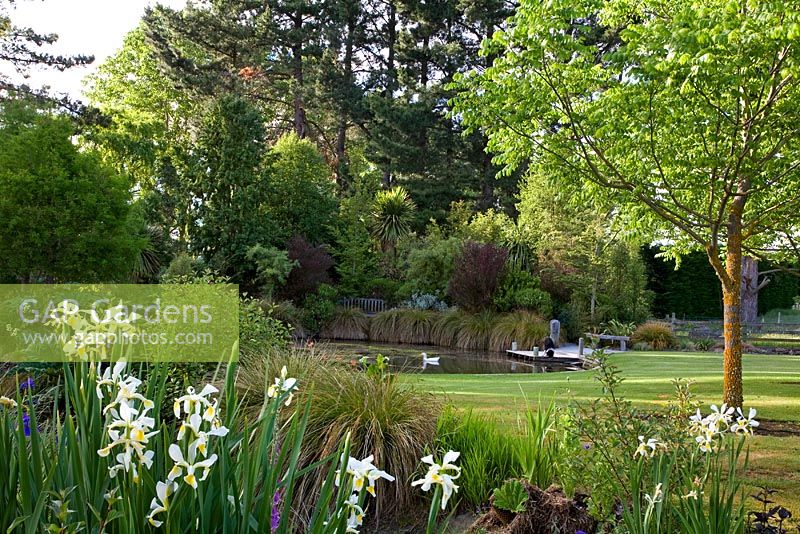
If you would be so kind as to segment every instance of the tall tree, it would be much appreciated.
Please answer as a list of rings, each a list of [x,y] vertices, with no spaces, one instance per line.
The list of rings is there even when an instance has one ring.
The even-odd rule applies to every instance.
[[[89,55],[80,55],[68,56],[53,54],[47,51],[46,47],[55,43],[59,39],[57,34],[41,34],[31,28],[15,26],[10,18],[14,5],[14,0],[0,0],[0,63],[8,63],[19,76],[27,77],[33,67],[47,67],[56,69],[61,71],[93,62],[94,57]],[[72,112],[81,112],[86,111],[81,104],[72,100],[66,94],[54,99],[45,89],[39,90],[33,89],[26,85],[17,83],[6,74],[0,73],[0,100],[12,95],[20,94],[46,101],[55,101]]]
[[[533,157],[553,175],[577,183],[587,191],[617,203],[631,227],[661,239],[672,257],[699,248],[705,251],[721,283],[724,303],[725,346],[724,357],[724,401],[735,407],[743,404],[741,304],[742,259],[745,252],[757,256],[797,249],[800,205],[800,149],[796,111],[800,101],[798,86],[800,71],[800,8],[771,2],[708,0],[700,4],[689,0],[628,2],[524,0],[507,31],[497,33],[484,50],[499,56],[487,70],[464,77],[456,108],[471,126],[485,128],[498,161],[512,167]],[[594,19],[616,36],[611,47],[599,46],[591,36]]]
[[[273,244],[275,227],[264,207],[267,198],[268,184],[262,168],[265,151],[263,119],[256,109],[245,100],[232,96],[224,96],[210,106],[198,139],[192,185],[196,208],[190,236],[194,250],[210,264],[231,275],[239,274],[241,266],[247,264],[246,255],[248,249],[257,244],[267,246]]]
[[[130,201],[129,182],[102,163],[98,154],[89,150],[80,150],[72,141],[76,128],[68,117],[31,106],[29,102],[8,100],[0,106],[0,220],[0,242],[2,246],[0,257],[0,279],[6,282],[38,283],[97,282],[117,282],[130,280],[139,251],[144,244],[131,230],[128,224]]]

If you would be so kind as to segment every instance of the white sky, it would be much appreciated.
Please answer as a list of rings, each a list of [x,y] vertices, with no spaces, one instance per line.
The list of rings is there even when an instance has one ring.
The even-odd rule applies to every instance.
[[[31,27],[39,34],[54,33],[59,35],[59,41],[47,51],[54,53],[95,55],[94,63],[86,67],[76,67],[63,72],[51,69],[32,69],[26,83],[33,87],[49,86],[53,92],[67,93],[76,98],[80,98],[83,88],[81,80],[121,46],[124,36],[137,26],[147,6],[161,4],[176,8],[184,7],[186,0],[18,0],[9,13],[13,24],[20,27]],[[15,76],[15,81],[22,81]]]

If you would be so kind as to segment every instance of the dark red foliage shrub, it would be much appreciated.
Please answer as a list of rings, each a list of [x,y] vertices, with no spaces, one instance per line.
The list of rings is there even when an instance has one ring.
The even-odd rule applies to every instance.
[[[454,271],[448,286],[448,294],[454,304],[468,311],[479,311],[490,308],[494,294],[498,287],[508,256],[508,250],[492,244],[483,244],[469,241],[464,244],[461,252],[455,259]]]
[[[301,301],[307,295],[316,291],[320,284],[331,284],[329,271],[334,264],[334,260],[323,245],[315,246],[308,242],[306,238],[298,235],[290,240],[287,251],[289,259],[298,261],[298,265],[292,269],[282,292],[282,296],[297,302]]]

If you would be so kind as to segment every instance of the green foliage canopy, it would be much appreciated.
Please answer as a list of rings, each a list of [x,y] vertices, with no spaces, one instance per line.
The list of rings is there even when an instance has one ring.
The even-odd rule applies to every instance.
[[[97,153],[79,150],[72,140],[75,128],[69,118],[37,109],[23,101],[7,101],[0,109],[0,221],[0,241],[3,245],[3,253],[0,257],[0,278],[14,282],[104,282],[127,281],[132,273],[138,253],[144,243],[132,233],[128,220],[130,205],[129,182],[102,164]]]

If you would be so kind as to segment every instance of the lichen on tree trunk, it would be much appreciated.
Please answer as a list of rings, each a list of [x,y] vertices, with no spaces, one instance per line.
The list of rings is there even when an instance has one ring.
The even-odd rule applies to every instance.
[[[723,401],[730,406],[739,407],[743,406],[742,365],[742,354],[743,350],[742,329],[742,250],[741,212],[735,208],[729,219],[725,269],[727,275],[722,279],[723,299],[724,356],[723,367]]]

